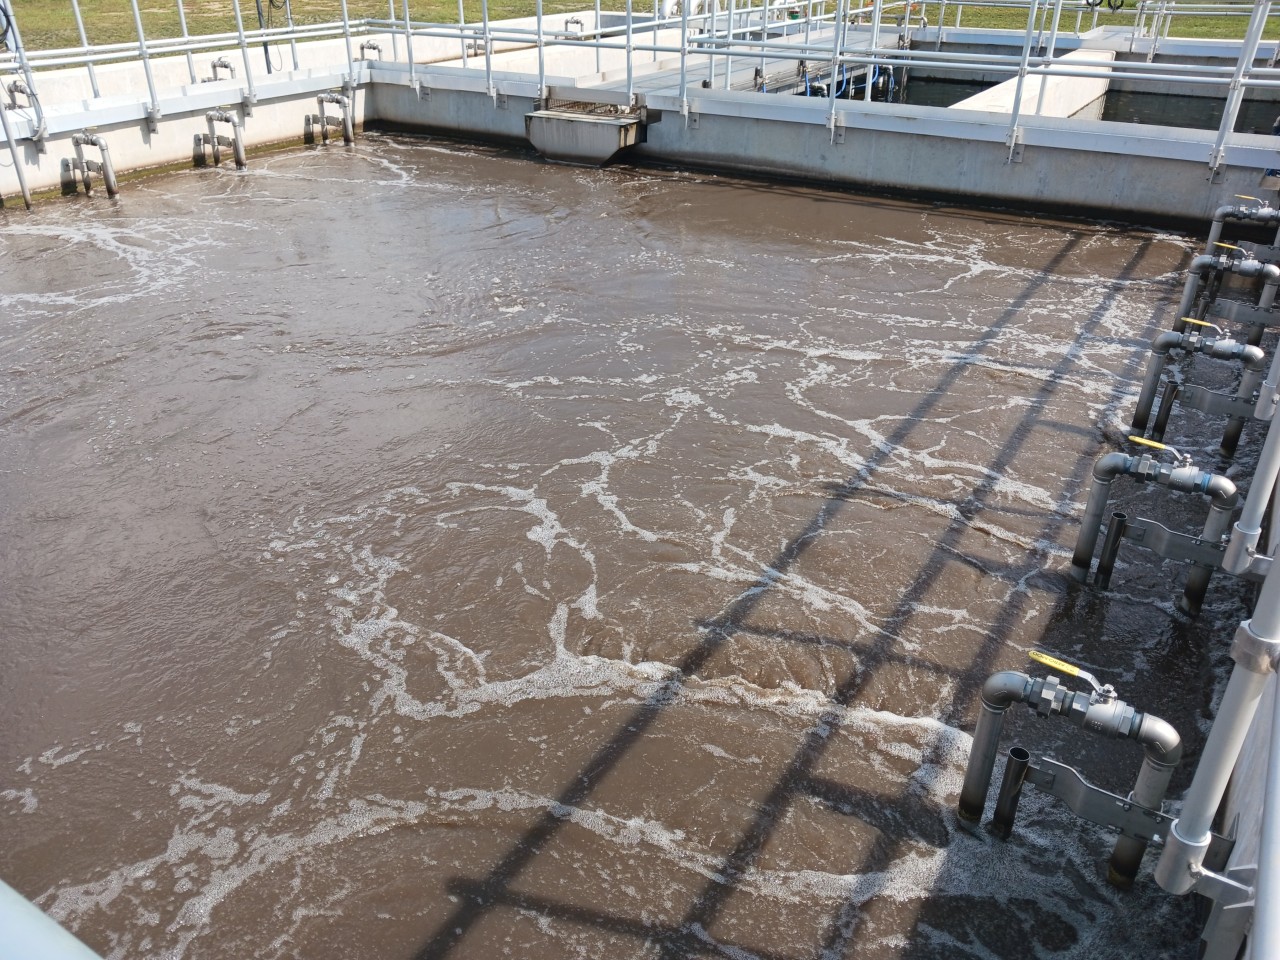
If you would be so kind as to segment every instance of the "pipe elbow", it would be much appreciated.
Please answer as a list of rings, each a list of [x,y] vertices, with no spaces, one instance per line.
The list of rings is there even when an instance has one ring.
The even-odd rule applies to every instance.
[[[1259,274],[1267,284],[1275,284],[1280,281],[1280,267],[1274,264],[1266,263],[1262,265]]]
[[[1015,703],[1024,701],[1029,695],[1032,680],[1028,675],[1018,671],[1002,671],[991,675],[984,684],[982,690],[983,703],[992,709],[1002,711]]]
[[[1103,455],[1095,464],[1093,470],[1094,479],[1101,482],[1109,482],[1117,476],[1126,472],[1133,458],[1128,455],[1117,451]]]
[[[1197,256],[1193,259],[1189,268],[1189,272],[1194,273],[1202,273],[1209,269],[1218,265],[1220,257],[1214,254],[1202,254]]]
[[[1174,766],[1180,761],[1182,753],[1182,745],[1179,733],[1169,722],[1151,714],[1143,714],[1136,737],[1143,745],[1147,755],[1152,761],[1168,766]]]
[[[1241,351],[1241,360],[1246,370],[1253,371],[1263,371],[1266,367],[1266,355],[1261,347],[1246,344]]]
[[[1151,344],[1151,352],[1158,355],[1167,355],[1171,349],[1181,347],[1183,339],[1183,334],[1175,331],[1163,331],[1154,338]]]
[[[1238,490],[1233,481],[1224,476],[1215,474],[1208,477],[1204,487],[1204,493],[1211,497],[1215,506],[1227,510],[1234,509],[1238,501]]]

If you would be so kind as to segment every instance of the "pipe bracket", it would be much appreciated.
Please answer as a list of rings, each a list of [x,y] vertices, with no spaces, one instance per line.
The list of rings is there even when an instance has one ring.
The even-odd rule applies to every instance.
[[[1199,866],[1192,866],[1189,871],[1194,879],[1192,890],[1220,904],[1226,908],[1250,907],[1254,905],[1257,865],[1242,865],[1227,869],[1226,874],[1219,874]]]
[[[1253,631],[1251,619],[1242,622],[1237,629],[1232,642],[1230,653],[1233,660],[1242,667],[1256,674],[1265,675],[1276,672],[1277,662],[1280,657],[1280,640],[1263,638]]]
[[[1139,517],[1129,521],[1122,536],[1167,559],[1185,561],[1198,566],[1214,569],[1221,567],[1225,546],[1220,543],[1173,531],[1153,520]]]
[[[1031,761],[1026,774],[1026,781],[1041,790],[1062,800],[1080,818],[1119,832],[1123,835],[1145,842],[1159,842],[1166,836],[1173,817],[1092,785],[1074,768],[1045,757]]]
[[[1241,397],[1212,391],[1200,386],[1183,386],[1180,399],[1183,406],[1213,415],[1255,419],[1256,401],[1251,397]]]

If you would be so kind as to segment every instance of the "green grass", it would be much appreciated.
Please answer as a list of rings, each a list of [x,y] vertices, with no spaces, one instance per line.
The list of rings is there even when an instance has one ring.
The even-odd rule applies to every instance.
[[[74,47],[80,44],[70,0],[11,0],[25,45],[31,49]],[[137,37],[130,0],[79,0],[90,44],[136,41]],[[233,0],[184,0],[187,30],[194,35],[235,31]],[[1196,16],[1175,19],[1173,35],[1189,37],[1241,39],[1248,17]],[[139,0],[143,27],[148,38],[181,36],[177,1]],[[965,7],[961,25],[1023,30],[1026,24],[1026,9]],[[331,22],[341,20],[341,0],[292,0],[294,23]],[[411,19],[421,22],[457,22],[457,0],[408,0]],[[489,14],[493,20],[533,14],[534,0],[489,0]],[[353,19],[371,18],[388,19],[390,12],[387,0],[348,0],[348,15]],[[1136,0],[1127,0],[1124,10],[1113,13],[1104,5],[1099,8],[1099,25],[1133,26]],[[263,22],[271,26],[285,24],[283,1],[260,0]],[[591,0],[543,0],[546,14],[592,8]],[[246,30],[258,27],[258,0],[239,0]],[[468,22],[480,20],[480,0],[463,0]],[[922,5],[930,23],[936,23],[943,10],[936,0]],[[1212,5],[1247,14],[1252,3],[1220,1]],[[1062,29],[1073,30],[1077,13],[1064,5]],[[948,2],[944,21],[949,27],[955,23],[957,3]],[[604,0],[603,9],[623,10],[625,0]],[[1280,37],[1280,22],[1275,22],[1266,31],[1267,38]],[[396,20],[404,17],[404,0],[394,0]],[[635,0],[637,10],[651,9],[647,0]],[[1092,19],[1092,12],[1086,10],[1083,21],[1086,30]]]

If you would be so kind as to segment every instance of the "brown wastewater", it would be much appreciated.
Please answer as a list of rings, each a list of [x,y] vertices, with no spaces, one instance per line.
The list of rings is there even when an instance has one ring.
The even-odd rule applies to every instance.
[[[1175,611],[1182,568],[1127,547],[1105,594],[1066,577],[1092,461],[1120,445],[1151,335],[1169,323],[1193,240],[1161,231],[902,202],[689,172],[553,167],[517,151],[374,133],[356,144],[254,157],[248,171],[197,170],[127,182],[118,201],[69,199],[0,215],[0,876],[109,959],[596,958],[1195,958],[1195,907],[1156,888],[1147,865],[1131,892],[1104,881],[1112,835],[1028,787],[1010,840],[959,830],[954,811],[983,679],[1001,668],[1044,674],[1026,655],[1037,648],[1086,667],[1137,707],[1170,719],[1189,746],[1171,798],[1185,791],[1245,591],[1219,576],[1197,621]],[[1117,793],[1131,788],[1142,750],[1017,710],[1004,740],[1048,753]],[[1141,512],[1194,527],[1206,507],[1126,490]],[[1171,438],[1213,469],[1213,423]]]

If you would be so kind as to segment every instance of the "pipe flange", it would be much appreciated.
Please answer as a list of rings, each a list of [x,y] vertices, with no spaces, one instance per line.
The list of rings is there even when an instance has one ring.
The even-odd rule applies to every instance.
[[[1241,622],[1234,636],[1230,652],[1233,659],[1238,665],[1256,674],[1265,675],[1275,672],[1277,659],[1280,658],[1280,641],[1263,638],[1252,630],[1251,619]]]

